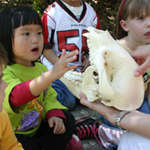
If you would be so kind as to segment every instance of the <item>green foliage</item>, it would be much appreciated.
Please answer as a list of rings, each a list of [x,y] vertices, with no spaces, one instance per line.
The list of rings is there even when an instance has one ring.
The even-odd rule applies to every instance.
[[[34,9],[35,9],[41,17],[42,14],[41,1],[39,0],[33,0],[33,4],[32,4]]]
[[[119,2],[120,4],[121,0],[84,0],[87,2],[91,5],[92,5],[95,10],[97,13],[100,19],[101,29],[110,31],[112,34],[113,35],[115,23],[116,13],[118,9],[119,5]],[[0,8],[7,7],[9,5],[13,6],[20,5],[29,5],[33,7],[38,13],[41,16],[44,10],[53,0],[0,0]]]

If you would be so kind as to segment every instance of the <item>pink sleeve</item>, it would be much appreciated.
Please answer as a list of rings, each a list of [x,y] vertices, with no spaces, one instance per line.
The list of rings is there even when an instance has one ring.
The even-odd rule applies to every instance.
[[[10,96],[10,100],[11,104],[15,107],[23,105],[27,103],[37,97],[35,96],[33,96],[29,88],[29,85],[30,81],[26,81],[26,82],[16,85],[12,91]]]

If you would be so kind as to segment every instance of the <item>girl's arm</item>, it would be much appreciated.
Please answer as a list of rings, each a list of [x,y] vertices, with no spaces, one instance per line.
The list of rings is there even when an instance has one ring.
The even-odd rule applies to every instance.
[[[68,63],[71,62],[76,59],[77,51],[72,52],[68,54],[64,53],[66,52],[64,51],[61,58],[58,60],[54,66],[50,71],[46,72],[42,75],[41,76],[34,79],[33,80],[22,83],[14,87],[14,88],[11,93],[10,97],[10,101],[12,105],[16,107],[19,106],[23,105],[27,103],[35,98],[40,95],[43,90],[47,89],[47,88],[54,80],[58,79],[66,72],[71,69],[73,69],[77,66],[68,66]],[[21,98],[21,102],[20,100]]]
[[[133,111],[131,112],[121,120],[121,124],[120,122],[121,127],[125,129],[136,133],[140,135],[144,136],[148,138],[150,138],[150,114],[146,114],[138,111]]]
[[[52,69],[47,72],[46,72],[42,75],[41,76],[36,78],[32,80],[31,81],[29,85],[30,90],[32,94],[32,95],[36,96],[40,95],[40,94],[43,90],[47,89],[47,88],[54,80],[58,79],[62,76],[68,71],[72,69],[75,69],[77,66],[78,65],[70,66],[67,64],[75,60],[76,60],[78,53],[78,51],[74,51],[67,54],[65,50],[64,49],[62,55],[54,65]]]
[[[131,131],[146,137],[150,138],[150,116],[149,114],[145,114],[141,112],[139,112],[135,110],[136,111],[132,111],[123,117],[120,122],[120,127],[127,130]],[[100,101],[101,100],[98,100],[94,102],[89,102],[84,94],[81,94],[80,97],[81,97],[80,102],[82,104],[97,112],[102,115],[113,124],[115,124],[116,117],[120,114],[120,111],[114,108],[103,105]]]

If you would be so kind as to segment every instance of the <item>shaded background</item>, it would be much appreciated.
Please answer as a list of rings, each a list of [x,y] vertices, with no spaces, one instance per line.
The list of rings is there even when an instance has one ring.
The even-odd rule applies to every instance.
[[[91,5],[92,5],[95,10],[99,16],[101,25],[101,29],[106,30],[108,30],[114,37],[114,30],[116,14],[118,10],[119,5],[121,1],[122,0],[84,0],[87,2]],[[10,5],[20,5],[24,4],[25,5],[29,5],[33,7],[39,14],[41,16],[43,12],[43,11],[47,6],[53,2],[53,0],[0,0],[0,9],[4,7],[6,7]]]

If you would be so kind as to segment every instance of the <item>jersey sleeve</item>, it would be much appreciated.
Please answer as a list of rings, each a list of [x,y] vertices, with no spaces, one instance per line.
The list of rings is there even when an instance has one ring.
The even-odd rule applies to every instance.
[[[45,48],[51,48],[52,46],[52,39],[56,24],[55,25],[55,20],[50,16],[49,12],[47,13],[45,12],[42,17],[43,30],[44,40],[44,44]]]
[[[96,28],[99,29],[100,29],[100,22],[98,14],[96,14],[96,15],[93,22]]]
[[[89,18],[93,19],[90,21],[92,21],[91,24],[92,22],[91,26],[96,27],[94,28],[100,29],[100,22],[99,17],[97,13],[93,7],[89,4],[86,2],[85,2],[87,9],[88,9],[87,14],[89,17]]]

